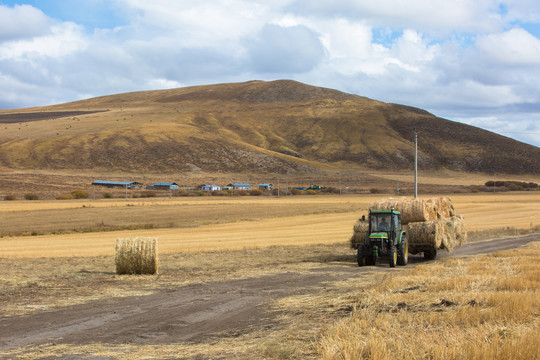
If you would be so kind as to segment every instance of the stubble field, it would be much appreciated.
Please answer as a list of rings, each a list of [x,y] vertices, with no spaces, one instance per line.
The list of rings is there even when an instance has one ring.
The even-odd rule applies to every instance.
[[[345,196],[305,196],[209,199],[205,198],[166,198],[158,199],[39,201],[0,202],[0,219],[3,225],[0,243],[0,257],[53,257],[108,256],[113,254],[115,239],[121,237],[150,236],[159,237],[160,254],[184,252],[218,251],[261,248],[272,246],[295,245],[330,244],[347,241],[352,232],[352,225],[359,216],[366,214],[370,204],[382,196],[365,195]],[[540,194],[536,192],[473,194],[450,196],[456,208],[456,212],[464,216],[466,225],[474,240],[479,232],[488,237],[507,235],[519,230],[531,230],[540,225]],[[19,233],[35,236],[4,236]]]

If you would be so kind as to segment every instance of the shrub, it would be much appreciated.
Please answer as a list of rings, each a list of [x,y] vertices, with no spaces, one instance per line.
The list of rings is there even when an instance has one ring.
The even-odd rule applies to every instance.
[[[70,194],[62,194],[64,195],[60,195],[55,198],[58,200],[69,200],[75,198]]]
[[[245,190],[239,190],[234,193],[241,196],[248,196],[250,194],[249,191]]]
[[[88,198],[88,194],[85,191],[81,190],[76,190],[71,192],[72,197],[76,199],[84,199]]]
[[[262,190],[258,189],[253,189],[249,191],[249,194],[252,196],[259,196],[263,195],[264,192]]]
[[[374,194],[378,194],[381,193],[381,190],[380,190],[376,188],[371,188],[370,191],[370,193]]]
[[[226,196],[230,194],[226,191],[220,191],[214,190],[216,191],[212,191],[211,194],[213,196]]]
[[[108,192],[107,192],[103,194],[103,197],[106,198],[113,198],[113,197],[112,193]]]
[[[294,187],[291,191],[291,194],[294,195],[302,195],[303,193],[303,191],[298,189],[294,189]]]
[[[38,200],[39,198],[36,194],[30,193],[26,193],[24,196],[25,199],[28,200]]]
[[[316,195],[317,193],[317,191],[313,190],[306,190],[305,193],[307,195]]]
[[[140,195],[140,197],[145,198],[156,197],[156,195],[155,191],[151,190],[145,190],[147,191],[143,191]]]
[[[10,201],[17,200],[16,196],[12,194],[9,194],[5,196],[4,199]]]

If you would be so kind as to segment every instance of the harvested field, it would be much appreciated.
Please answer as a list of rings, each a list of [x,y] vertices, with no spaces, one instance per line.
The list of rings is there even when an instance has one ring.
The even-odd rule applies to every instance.
[[[346,242],[356,221],[378,197],[357,195],[353,196],[306,197],[225,199],[189,198],[180,200],[156,199],[122,202],[105,200],[0,202],[0,220],[9,227],[11,221],[30,232],[38,226],[52,226],[51,230],[64,226],[67,221],[78,220],[71,226],[77,228],[93,227],[95,232],[58,235],[44,235],[0,238],[0,257],[84,256],[112,255],[115,239],[119,237],[156,236],[160,238],[160,253],[191,252],[266,247],[274,245],[292,245]],[[497,236],[495,229],[507,228],[530,229],[540,224],[540,193],[520,193],[453,195],[451,199],[458,213],[463,215],[469,231],[479,231],[494,230],[493,238]],[[120,223],[128,223],[134,219],[144,219],[143,224],[156,224],[155,228],[125,231],[102,231],[95,223],[114,218]],[[228,217],[223,214],[239,211],[240,216]],[[34,206],[41,208],[42,212],[31,212]],[[165,223],[161,222],[164,216],[171,216]],[[302,212],[309,215],[294,216]],[[171,227],[172,220],[179,222]],[[95,215],[87,216],[95,210]]]

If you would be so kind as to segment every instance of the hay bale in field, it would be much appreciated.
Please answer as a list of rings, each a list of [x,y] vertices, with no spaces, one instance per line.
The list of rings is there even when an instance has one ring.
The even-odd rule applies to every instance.
[[[154,274],[158,273],[158,269],[159,263],[157,247],[157,238],[151,237],[137,237],[133,238],[118,238],[116,241],[115,261],[117,274]]]
[[[353,234],[350,239],[350,244],[352,249],[356,249],[358,246],[358,244],[364,243],[369,227],[369,225],[368,221],[362,221],[360,217],[355,223],[353,227]]]

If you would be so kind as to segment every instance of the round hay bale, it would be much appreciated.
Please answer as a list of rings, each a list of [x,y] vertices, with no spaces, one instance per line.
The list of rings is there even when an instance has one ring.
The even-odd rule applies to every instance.
[[[435,221],[417,222],[413,222],[408,224],[406,228],[407,238],[410,244],[413,245],[419,244],[424,245],[429,245],[436,249],[440,248],[445,235],[444,224],[442,221],[436,220]]]
[[[116,240],[115,257],[116,270],[117,274],[154,274],[158,273],[159,262],[157,248],[157,238],[149,237],[137,237],[133,238],[119,238]]]
[[[369,229],[369,225],[368,221],[363,221],[359,218],[355,223],[353,227],[353,234],[349,240],[352,249],[357,249],[358,245],[359,244],[363,244],[365,240],[367,233]]]
[[[393,206],[395,210],[400,212],[402,217],[402,224],[406,224],[414,222],[420,222],[437,220],[437,210],[435,202],[428,202],[422,199],[401,198],[399,199],[389,198],[387,199],[382,199],[371,204],[371,210],[389,210]]]

